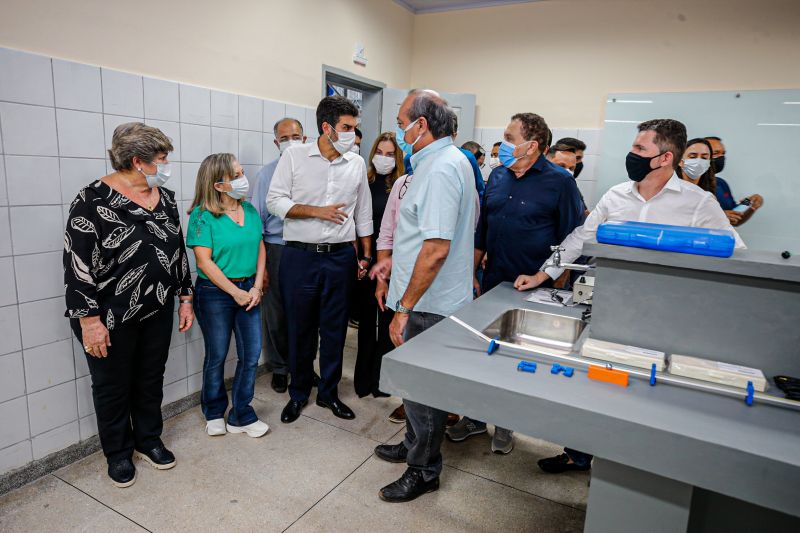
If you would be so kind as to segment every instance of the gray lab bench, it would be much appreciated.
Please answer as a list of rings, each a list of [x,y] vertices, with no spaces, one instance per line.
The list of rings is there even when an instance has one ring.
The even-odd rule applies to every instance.
[[[648,381],[632,377],[628,388],[588,380],[585,371],[577,370],[572,378],[550,374],[547,356],[528,356],[504,347],[490,357],[485,342],[451,320],[445,320],[383,357],[381,390],[451,412],[466,415],[595,455],[585,528],[589,532],[760,531],[800,531],[800,411],[760,404],[749,407],[742,400],[664,384],[649,386]],[[658,340],[639,344],[671,353],[675,346],[692,355],[702,355],[706,347],[696,335],[727,336],[742,349],[729,345],[726,353],[712,352],[708,357],[762,367],[769,377],[776,371],[798,376],[800,342],[781,354],[770,347],[800,336],[800,264],[795,258],[786,263],[756,252],[740,252],[727,260],[591,244],[583,250],[597,257],[598,266],[591,336],[627,342],[648,331]],[[579,317],[583,307],[565,308],[525,302],[525,297],[506,282],[461,309],[455,316],[481,331],[508,309],[523,308]],[[732,308],[720,310],[722,323],[710,316],[707,299],[727,302]],[[536,374],[515,371],[520,356],[540,363]],[[763,352],[765,364],[755,364],[752,357]],[[795,329],[779,332],[791,321]],[[689,284],[689,291],[680,288],[679,280]],[[772,302],[773,313],[761,308]],[[729,293],[740,287],[741,294],[734,297]],[[776,322],[780,328],[762,325]]]

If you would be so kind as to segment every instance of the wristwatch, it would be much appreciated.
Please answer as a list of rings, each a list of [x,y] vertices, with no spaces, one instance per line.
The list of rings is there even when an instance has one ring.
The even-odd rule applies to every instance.
[[[368,256],[363,256],[358,260],[360,261],[364,261],[368,263],[369,264],[371,264],[373,260],[373,258]]]
[[[400,300],[398,300],[396,304],[396,312],[406,314],[411,314],[409,313],[413,311],[413,308],[409,308],[405,307],[402,305]]]

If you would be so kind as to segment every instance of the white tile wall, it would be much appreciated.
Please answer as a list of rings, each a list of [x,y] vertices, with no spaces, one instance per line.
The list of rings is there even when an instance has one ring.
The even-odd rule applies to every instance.
[[[71,338],[25,350],[23,354],[25,367],[25,376],[26,390],[28,394],[70,381],[75,380],[75,371],[71,348]]]
[[[46,106],[52,106],[54,102],[51,63],[49,58],[14,50],[0,48],[0,70],[3,74],[0,78],[0,100],[41,105]]]
[[[12,257],[4,257],[0,259],[0,306],[6,306],[18,303],[18,297],[15,284],[14,262]]]
[[[144,114],[145,118],[150,119],[179,122],[179,84],[173,82],[157,79],[144,77],[143,81],[144,93]]]
[[[6,154],[17,155],[37,155],[54,156],[58,155],[58,144],[56,132],[56,120],[54,108],[10,103],[0,103],[0,123],[3,129],[3,147]]]
[[[144,117],[143,81],[141,76],[107,69],[101,69],[103,101],[103,112],[109,114],[133,116],[140,118]]]
[[[302,121],[310,138],[317,137],[312,108],[228,93],[0,48],[0,267],[0,475],[98,433],[91,393],[91,380],[83,349],[72,333],[64,314],[62,261],[63,231],[69,205],[82,187],[111,171],[106,152],[116,125],[141,120],[162,130],[173,142],[173,178],[166,186],[174,190],[184,211],[194,195],[194,184],[200,162],[214,150],[234,152],[252,179],[264,163],[278,156],[272,133],[273,123],[289,114]],[[175,401],[201,389],[204,347],[199,326],[180,334],[176,321],[165,376],[164,403]],[[235,369],[235,358],[228,358],[224,375],[231,376]]]
[[[0,402],[4,402],[11,399],[25,395],[25,383],[22,354],[19,352],[0,356]]]
[[[13,206],[50,205],[61,203],[61,198],[59,176],[59,161],[57,157],[9,156],[5,156],[6,178],[8,194],[8,203]]]
[[[37,254],[14,256],[14,263],[16,275],[16,286],[19,303],[63,296],[64,292],[63,281],[62,251]]]
[[[54,59],[52,64],[55,93],[55,104],[57,108],[71,109],[101,113],[103,109],[102,89],[100,68],[83,64]]]

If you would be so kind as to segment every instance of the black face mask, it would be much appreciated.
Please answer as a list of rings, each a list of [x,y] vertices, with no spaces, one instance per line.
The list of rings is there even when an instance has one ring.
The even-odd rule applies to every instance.
[[[651,161],[657,157],[663,155],[663,153],[658,154],[649,158],[637,155],[630,151],[626,158],[626,168],[630,179],[636,182],[641,182],[653,169],[650,165]]]
[[[712,159],[712,166],[715,172],[716,173],[720,173],[723,171],[725,164],[725,155],[723,155]]]
[[[578,162],[580,163],[577,163],[573,174],[573,177],[577,179],[582,170],[584,166],[582,162]]]

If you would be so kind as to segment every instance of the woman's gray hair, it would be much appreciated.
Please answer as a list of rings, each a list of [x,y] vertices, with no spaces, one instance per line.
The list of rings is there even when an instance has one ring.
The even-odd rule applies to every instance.
[[[408,111],[408,117],[411,122],[421,117],[425,117],[432,135],[436,139],[452,136],[454,132],[453,128],[454,124],[452,119],[453,113],[446,100],[434,91],[425,89],[414,89],[408,93],[414,98]]]
[[[137,122],[132,122],[119,125],[114,131],[111,148],[108,152],[112,166],[117,171],[131,170],[133,166],[132,159],[135,156],[146,162],[152,162],[162,153],[172,152],[174,148],[169,138],[159,129]]]

